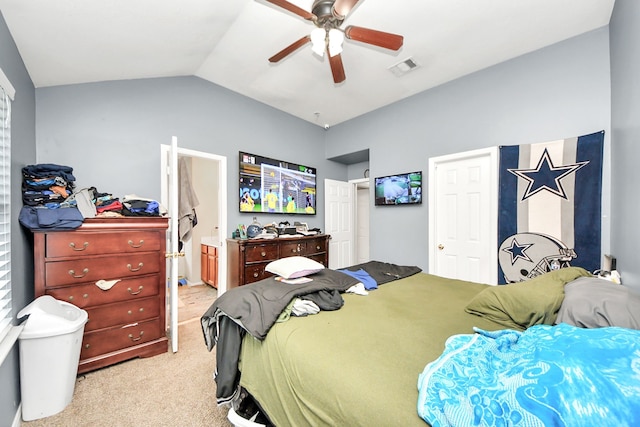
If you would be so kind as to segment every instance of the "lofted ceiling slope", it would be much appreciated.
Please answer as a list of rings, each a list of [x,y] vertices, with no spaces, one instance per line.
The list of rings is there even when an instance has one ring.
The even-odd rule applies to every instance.
[[[0,9],[35,86],[42,87],[114,80],[194,75],[320,126],[332,126],[465,75],[603,26],[608,25],[615,0],[360,0],[342,25],[356,25],[404,36],[404,44],[399,51],[391,51],[351,40],[345,40],[342,56],[347,80],[339,84],[333,84],[328,60],[312,53],[310,45],[306,45],[276,64],[269,63],[268,58],[309,33],[314,27],[312,23],[263,0],[0,0]],[[389,68],[407,60],[413,61],[418,66],[399,76]],[[312,0],[288,0],[306,11],[311,11]]]

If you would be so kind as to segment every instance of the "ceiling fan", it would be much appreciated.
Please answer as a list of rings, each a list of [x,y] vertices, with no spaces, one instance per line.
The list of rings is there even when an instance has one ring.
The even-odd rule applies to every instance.
[[[346,17],[359,0],[313,0],[311,13],[285,0],[265,0],[314,23],[317,28],[277,53],[268,60],[272,63],[276,63],[306,44],[312,43],[312,50],[320,55],[327,51],[334,82],[339,83],[346,79],[343,64],[341,57],[342,45],[344,38],[361,42],[396,51],[403,46],[403,36],[352,25],[347,26],[344,30],[339,29]]]

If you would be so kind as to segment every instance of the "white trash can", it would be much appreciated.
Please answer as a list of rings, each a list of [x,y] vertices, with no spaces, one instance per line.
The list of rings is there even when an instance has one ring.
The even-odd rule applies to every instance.
[[[46,417],[61,412],[71,402],[74,392],[84,327],[88,319],[87,312],[69,303],[57,300],[50,296],[46,295],[38,298],[18,313],[18,319],[29,315],[19,336],[20,372],[22,407],[22,420],[29,421]]]

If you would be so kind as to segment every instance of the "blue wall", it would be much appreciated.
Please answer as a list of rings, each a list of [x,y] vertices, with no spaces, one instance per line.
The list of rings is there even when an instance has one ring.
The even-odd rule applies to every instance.
[[[318,171],[318,193],[323,194],[323,178],[347,180],[347,166],[324,159],[324,139],[327,132],[321,128],[196,77],[176,77],[86,84],[41,88],[36,91],[37,118],[37,158],[39,163],[56,163],[73,166],[78,188],[94,186],[101,192],[107,192],[119,197],[134,193],[140,196],[160,200],[160,144],[171,144],[171,136],[177,136],[180,147],[228,157],[228,234],[240,223],[249,224],[253,215],[239,214],[238,150],[315,167]],[[294,217],[279,215],[258,215],[261,223],[287,220],[293,224]],[[310,227],[324,227],[323,208],[321,204],[317,216],[307,218]]]
[[[334,127],[327,131],[195,77],[165,78],[76,85],[37,89],[37,161],[72,165],[80,187],[91,186],[118,196],[132,193],[158,199],[160,188],[160,144],[168,144],[172,135],[177,135],[182,147],[228,156],[229,196],[237,191],[237,150],[243,150],[313,166],[319,170],[319,194],[323,194],[323,178],[346,180],[355,173],[344,165],[326,160],[369,149],[370,177],[416,170],[426,171],[429,157],[497,145],[510,145],[560,139],[606,130],[605,143],[609,148],[610,108],[609,35],[605,27],[462,78]],[[371,255],[373,259],[428,267],[427,233],[428,223],[428,205],[395,208],[371,207]],[[235,199],[230,199],[228,207],[228,233],[238,224],[251,222],[246,215],[239,214]],[[321,204],[317,214],[308,225],[324,228],[324,212]],[[609,224],[604,222],[603,249],[609,251]],[[608,218],[610,204],[607,191],[602,210]],[[261,223],[271,222],[272,218],[261,216]],[[606,168],[605,189],[610,184]]]
[[[550,141],[605,130],[605,169],[604,188],[609,189],[608,153],[610,142],[610,84],[608,28],[602,28],[467,76],[331,128],[328,134],[327,157],[335,157],[369,148],[371,177],[417,170],[428,171],[428,158],[485,147]],[[371,258],[385,261],[417,265],[426,270],[428,266],[428,205],[397,208],[371,206]],[[603,201],[603,249],[609,250],[609,193],[605,190]]]
[[[16,91],[15,99],[12,104],[12,119],[11,123],[12,143],[11,149],[12,175],[11,195],[12,235],[12,301],[15,314],[33,299],[33,255],[30,234],[20,227],[17,218],[22,204],[21,191],[21,168],[28,164],[33,164],[36,158],[35,139],[35,90],[33,85],[6,25],[4,19],[0,14],[0,67]],[[18,348],[17,344],[0,367],[0,426],[10,426],[15,416],[20,401]]]
[[[638,83],[640,68],[640,3],[636,0],[617,0],[610,25],[612,89],[612,163],[613,167],[612,180],[611,253],[618,257],[618,269],[622,276],[623,283],[640,291],[640,264],[638,260],[638,242],[640,238],[640,229],[638,218],[640,208],[638,164],[640,157],[640,87]]]

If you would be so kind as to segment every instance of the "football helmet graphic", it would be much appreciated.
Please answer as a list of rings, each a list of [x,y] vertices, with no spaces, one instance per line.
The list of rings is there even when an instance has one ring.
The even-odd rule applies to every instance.
[[[570,261],[577,257],[574,250],[568,248],[562,241],[547,235],[527,232],[513,235],[504,240],[500,246],[498,255],[499,263],[507,283],[512,283],[530,279],[545,273],[570,266]]]

